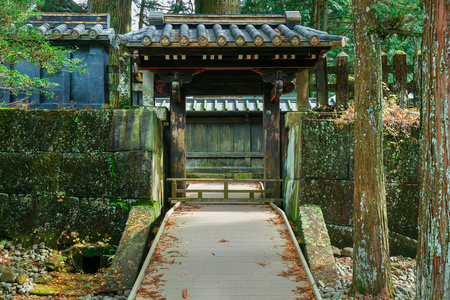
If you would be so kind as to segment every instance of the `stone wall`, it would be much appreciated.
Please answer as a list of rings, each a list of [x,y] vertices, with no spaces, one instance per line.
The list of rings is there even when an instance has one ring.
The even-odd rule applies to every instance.
[[[352,214],[353,198],[354,138],[353,125],[342,121],[307,119],[303,113],[287,113],[286,118],[286,124],[289,140],[285,164],[285,196],[284,205],[288,217],[294,220],[298,217],[298,204],[312,204],[319,205],[322,209],[326,223],[334,228],[338,226],[352,226]],[[417,239],[418,195],[418,164],[419,156],[418,131],[414,131],[411,137],[400,136],[395,137],[385,132],[383,143],[388,215],[388,224],[391,231],[412,238]],[[333,243],[333,233],[329,232]]]
[[[149,110],[109,110],[105,111],[93,110],[84,111],[62,110],[57,111],[0,109],[0,237],[17,238],[24,244],[38,240],[44,240],[51,245],[63,247],[72,243],[78,239],[92,242],[105,239],[116,245],[119,241],[130,209],[133,205],[149,205],[153,207],[155,218],[159,215],[163,201],[163,159],[162,124],[156,113]],[[166,114],[165,108],[157,112],[163,119]]]

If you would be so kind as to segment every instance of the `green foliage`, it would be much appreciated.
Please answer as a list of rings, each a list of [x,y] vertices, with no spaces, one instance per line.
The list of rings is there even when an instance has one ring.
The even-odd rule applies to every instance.
[[[58,47],[52,46],[45,36],[36,28],[26,23],[27,19],[38,14],[35,10],[37,5],[42,3],[38,0],[0,0],[0,90],[8,90],[15,94],[22,93],[26,95],[30,95],[37,92],[50,96],[53,94],[47,90],[57,85],[47,79],[41,78],[32,78],[17,71],[10,67],[15,64],[24,62],[34,64],[45,70],[49,74],[54,74],[60,71],[83,71],[84,67],[79,59],[69,59],[70,55],[73,51]]]

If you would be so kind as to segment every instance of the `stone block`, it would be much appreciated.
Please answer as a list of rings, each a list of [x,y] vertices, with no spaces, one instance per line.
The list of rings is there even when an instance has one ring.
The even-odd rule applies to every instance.
[[[315,280],[320,280],[326,283],[333,282],[338,279],[335,263],[330,241],[327,230],[320,207],[316,206],[309,206],[301,205],[299,208],[299,217],[301,234],[303,241],[302,245],[305,250],[305,255],[312,273]]]
[[[93,154],[85,153],[75,154],[69,153],[63,155],[62,163],[59,167],[60,172],[57,179],[64,179],[61,182],[57,181],[59,190],[54,191],[62,191],[69,195],[79,197],[106,197],[117,196],[117,192],[115,192],[115,179],[113,171],[113,155],[106,153],[91,153]],[[51,186],[54,182],[50,182],[46,183]]]
[[[32,111],[20,110],[13,110],[10,116],[10,132],[7,141],[7,150],[11,152],[78,152],[91,152],[106,151],[110,144],[111,132],[110,134],[111,113],[102,111],[54,111],[36,110]]]
[[[287,179],[284,182],[284,199],[283,204],[284,210],[288,219],[293,221],[297,220],[298,216],[298,205],[299,201],[298,197],[299,193],[298,194],[299,184],[299,180]]]
[[[386,183],[386,201],[389,230],[417,240],[418,232],[418,228],[417,230],[418,222],[419,200],[419,184]]]
[[[35,217],[34,228],[46,236],[47,236],[49,245],[58,242],[56,240],[61,236],[63,231],[69,232],[75,230],[78,217],[79,217],[80,202],[79,198],[66,196],[64,193],[56,193],[52,194],[42,194],[35,197],[36,213]],[[64,241],[63,239],[57,243],[63,244],[70,241]]]
[[[167,108],[165,107],[148,106],[144,108],[147,110],[152,111],[153,111],[158,119],[161,121],[168,121],[168,114],[169,112]]]
[[[11,218],[9,200],[9,196],[8,194],[0,193],[0,236],[6,237],[11,235],[10,229],[11,225]]]
[[[148,206],[134,206],[131,210],[121,239],[115,255],[113,259],[111,269],[109,273],[111,275],[107,279],[105,285],[105,289],[131,289],[138,275],[146,254],[149,248],[148,242],[150,234],[151,225],[155,218],[157,217],[153,208]]]
[[[12,120],[13,110],[9,109],[0,109],[0,152],[6,152],[11,138],[11,124]],[[0,95],[2,94],[1,92]],[[0,101],[1,103],[1,98]]]
[[[161,131],[158,119],[156,117],[153,111],[147,110],[114,110],[114,115],[113,119],[114,125],[113,132],[112,147],[112,151],[150,150],[154,150],[160,147]]]
[[[290,128],[289,129],[298,124],[302,122],[302,120],[306,118],[307,117],[307,113],[303,112],[289,112],[285,114],[285,121],[284,123],[286,128]]]
[[[79,111],[75,117],[77,125],[75,136],[76,137],[74,149],[72,152],[95,152],[110,151],[111,137],[112,117],[113,113],[110,111],[99,111],[93,110],[91,111]]]
[[[154,153],[147,151],[129,151],[125,152],[118,152],[114,153],[114,170],[116,181],[116,193],[123,198],[132,198],[139,199],[141,198],[150,199],[152,194],[152,187],[153,157]]]
[[[34,227],[34,217],[36,214],[36,209],[34,200],[31,195],[15,194],[10,196],[10,209],[11,225],[10,227],[11,237],[15,237],[26,232],[32,232]]]
[[[15,110],[12,117],[11,128],[11,136],[7,151],[16,152],[35,152],[48,151],[62,126],[61,120],[57,117],[59,113],[55,111],[45,111],[39,110],[35,111],[21,110]]]
[[[79,212],[75,227],[77,229],[78,237],[81,239],[89,238],[91,242],[100,241],[103,239],[110,239],[110,243],[117,245],[119,241],[126,222],[129,210],[127,208],[136,204],[136,200],[130,199],[116,200],[112,200],[104,198],[81,198]]]
[[[419,130],[413,129],[410,136],[405,135],[404,133],[400,133],[396,136],[385,133],[383,137],[383,146],[384,154],[383,152],[386,180],[388,182],[400,182],[408,184],[418,184],[419,154]]]
[[[301,132],[301,123],[297,123],[291,127],[288,132],[288,140],[287,153],[285,161],[286,178],[293,179],[300,179],[301,162],[302,164],[301,157],[302,150],[301,135],[298,133]]]
[[[349,176],[350,153],[349,152],[349,135],[350,127],[347,122],[338,122],[331,120],[303,120],[301,132],[301,169],[300,178],[339,180],[348,180]]]
[[[32,193],[34,180],[33,175],[33,166],[40,156],[38,154],[14,153],[0,152],[0,193],[15,194],[28,194]]]
[[[352,207],[353,209],[353,182],[349,181],[331,180],[311,180],[306,179],[300,180],[299,195],[299,204],[308,204],[317,205],[321,207],[325,220],[327,224],[346,225],[351,225],[353,216]]]

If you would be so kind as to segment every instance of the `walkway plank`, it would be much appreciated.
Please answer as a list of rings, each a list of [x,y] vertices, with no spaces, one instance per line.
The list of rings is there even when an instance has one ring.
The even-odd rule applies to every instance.
[[[137,294],[136,300],[160,299],[314,299],[313,293],[283,220],[271,206],[266,204],[237,205],[223,204],[204,204],[200,205],[182,204],[170,217],[163,232],[150,262],[145,271],[145,275]]]

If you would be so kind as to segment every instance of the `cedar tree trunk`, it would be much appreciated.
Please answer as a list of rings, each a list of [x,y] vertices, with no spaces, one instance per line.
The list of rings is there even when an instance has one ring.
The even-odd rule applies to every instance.
[[[115,34],[123,34],[131,31],[131,6],[132,0],[88,0],[88,11],[91,13],[109,13],[111,17],[111,25],[115,30]],[[111,73],[109,80],[109,102],[112,107],[116,107],[120,106],[120,94],[118,90],[121,83],[120,80],[120,75],[116,73]],[[122,48],[118,50],[120,51],[110,50],[109,57],[109,62],[110,66],[120,66],[121,62],[119,58],[123,50]],[[122,102],[130,101],[128,99]],[[113,87],[117,86],[117,88]]]
[[[416,285],[417,299],[450,299],[450,165],[450,112],[449,108],[450,96],[450,26],[450,2],[445,0],[425,0],[424,25],[422,51],[423,80],[422,85],[422,129],[420,175],[420,195],[418,252],[417,263],[417,281]]]
[[[377,35],[369,30],[373,23],[373,14],[370,8],[375,4],[375,0],[353,0],[355,35],[355,142],[354,193],[353,242],[354,246],[353,261],[353,291],[360,294],[392,296],[394,291],[391,281],[385,187],[382,142],[383,130],[382,107],[382,90],[381,53],[380,40]]]
[[[195,13],[200,14],[240,14],[240,0],[195,0]]]

